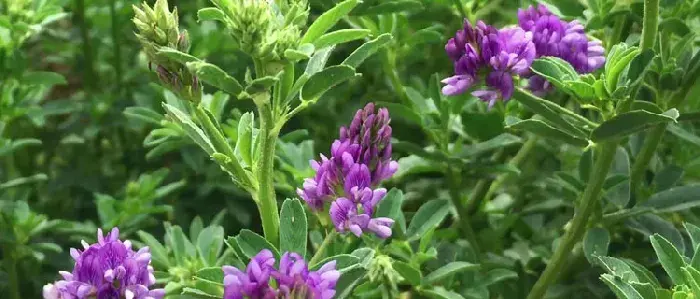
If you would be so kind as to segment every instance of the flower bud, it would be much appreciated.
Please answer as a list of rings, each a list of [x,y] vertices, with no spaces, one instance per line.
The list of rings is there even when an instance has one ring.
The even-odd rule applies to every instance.
[[[158,50],[165,47],[175,49],[182,52],[188,52],[190,45],[189,35],[186,30],[179,31],[179,20],[176,7],[170,12],[167,0],[157,0],[152,8],[144,2],[141,6],[133,6],[135,14],[133,21],[138,31],[137,36],[149,61],[149,69],[154,69],[150,66],[155,64],[155,71],[162,84],[184,99],[195,102],[199,102],[201,95],[201,88],[196,77],[188,71],[185,65],[158,54]]]

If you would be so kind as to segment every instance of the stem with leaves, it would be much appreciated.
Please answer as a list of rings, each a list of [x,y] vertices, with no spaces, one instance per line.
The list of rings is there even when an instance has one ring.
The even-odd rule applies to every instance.
[[[598,200],[606,177],[612,165],[616,152],[617,146],[617,142],[601,143],[593,170],[590,175],[589,182],[579,203],[569,229],[565,234],[559,243],[552,257],[549,261],[545,270],[539,278],[528,295],[527,299],[538,299],[543,298],[548,288],[556,280],[566,263],[566,260],[571,253],[573,248],[582,238],[587,226],[590,217],[594,210]]]
[[[279,246],[279,214],[274,186],[274,167],[275,149],[279,131],[275,128],[275,124],[269,94],[265,93],[254,96],[254,101],[258,108],[260,122],[259,145],[260,156],[257,161],[255,176],[257,178],[258,186],[256,193],[254,197],[258,205],[265,237],[272,245]]]
[[[461,176],[460,172],[451,167],[448,170],[447,179],[451,202],[457,212],[458,219],[457,220],[460,226],[461,231],[462,231],[475,252],[477,259],[479,259],[481,255],[480,247],[474,231],[469,221],[469,216],[466,209],[463,207],[460,194],[460,187],[461,183],[460,180]]]
[[[325,238],[312,258],[310,259],[308,264],[312,266],[319,262],[324,255],[325,252],[327,248],[330,244],[334,240],[337,233],[334,229],[330,229],[332,230],[327,234]]]
[[[667,124],[661,124],[652,129],[646,136],[644,143],[631,168],[630,181],[633,193],[637,187],[640,182],[648,164],[664,135]],[[654,46],[658,29],[659,0],[644,0],[644,14],[642,36],[640,47],[642,51],[653,48]]]
[[[531,136],[523,145],[514,157],[510,160],[509,164],[517,168],[519,168],[537,145],[538,139],[536,136]],[[485,197],[486,200],[489,200],[498,189],[506,181],[514,174],[511,173],[506,173],[496,178],[496,179],[491,185]]]

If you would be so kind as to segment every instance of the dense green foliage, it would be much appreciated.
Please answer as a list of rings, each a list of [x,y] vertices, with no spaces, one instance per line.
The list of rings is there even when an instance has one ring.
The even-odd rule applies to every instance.
[[[283,18],[277,28],[258,30],[271,22],[236,0],[161,0],[174,15],[140,18],[136,7],[153,7],[155,1],[119,0],[0,0],[0,298],[40,298],[43,285],[59,279],[57,272],[74,266],[67,249],[95,239],[95,229],[119,227],[122,237],[150,247],[158,285],[166,288],[168,298],[222,298],[222,264],[244,268],[250,258],[266,247],[278,255],[288,250],[304,255],[311,268],[335,259],[341,272],[336,298],[694,298],[700,298],[700,127],[700,0],[541,0],[564,20],[580,20],[589,36],[601,40],[606,51],[606,66],[592,74],[580,75],[564,60],[546,57],[534,61],[531,71],[548,79],[555,89],[539,98],[518,86],[511,101],[498,101],[492,108],[470,95],[443,96],[440,80],[453,74],[453,66],[445,52],[445,43],[467,20],[481,20],[502,27],[518,23],[518,10],[538,2],[514,0],[313,0],[304,1],[274,0]],[[391,114],[393,157],[400,169],[381,185],[389,191],[375,213],[395,220],[390,239],[336,233],[326,218],[316,217],[295,191],[314,173],[308,161],[327,153],[341,126],[348,126],[356,111],[371,101]],[[172,79],[158,72],[160,65],[172,71]]]

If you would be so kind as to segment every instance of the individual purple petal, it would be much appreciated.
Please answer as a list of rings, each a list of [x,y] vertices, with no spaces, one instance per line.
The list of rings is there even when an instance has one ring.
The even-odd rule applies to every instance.
[[[454,75],[456,76],[449,77],[442,80],[441,82],[446,85],[442,89],[442,93],[449,96],[461,94],[463,93],[473,85],[475,81],[471,75]]]
[[[394,222],[392,218],[382,217],[371,219],[368,223],[368,229],[376,234],[380,238],[385,239],[391,236],[392,233],[391,228]]]

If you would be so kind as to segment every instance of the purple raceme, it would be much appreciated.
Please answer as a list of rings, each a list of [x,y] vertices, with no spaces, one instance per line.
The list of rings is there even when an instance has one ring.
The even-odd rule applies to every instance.
[[[305,179],[302,189],[297,189],[298,195],[305,200],[311,209],[316,212],[327,211],[337,231],[344,233],[349,231],[358,236],[365,232],[372,232],[381,238],[388,238],[391,234],[392,219],[383,217],[372,218],[375,208],[386,194],[386,189],[378,187],[382,181],[391,177],[398,168],[398,163],[391,159],[392,148],[391,141],[392,130],[388,110],[384,107],[375,112],[374,104],[370,103],[362,109],[358,110],[349,126],[340,128],[340,138],[331,144],[331,158],[321,155],[321,160],[309,162],[316,173],[314,177]]]
[[[569,22],[564,21],[549,11],[546,6],[540,4],[536,7],[531,6],[526,9],[519,10],[518,14],[519,26],[524,30],[533,34],[533,41],[536,47],[537,57],[550,56],[561,58],[571,64],[577,72],[582,74],[594,72],[605,64],[604,49],[600,41],[588,39],[583,26],[576,20]],[[540,77],[535,75],[530,79],[529,88],[537,94],[542,94],[551,89],[550,84]]]
[[[535,46],[532,41],[532,34],[516,27],[497,30],[478,20],[476,27],[465,21],[463,29],[458,31],[455,36],[449,40],[445,47],[447,53],[454,63],[454,75],[443,80],[442,83],[446,84],[441,91],[446,95],[456,95],[464,93],[473,86],[477,84],[484,87],[471,93],[473,95],[488,103],[490,108],[499,99],[509,100],[512,95],[514,88],[513,76],[524,75],[529,72],[529,68],[536,55]]]
[[[538,94],[542,94],[551,88],[548,82],[539,76],[532,74],[529,69],[533,59],[545,56],[558,57],[568,62],[580,73],[590,73],[601,67],[605,63],[604,50],[600,41],[589,39],[579,21],[566,22],[554,15],[543,5],[518,11],[518,27],[508,27],[498,30],[479,21],[474,26],[466,20],[463,27],[447,43],[445,47],[446,52],[454,64],[454,75],[443,80],[444,85],[442,92],[446,95],[457,95],[465,92],[474,86],[480,87],[471,94],[489,103],[490,108],[498,99],[509,100],[513,93],[515,76],[529,79],[529,89]]]
[[[319,269],[315,271],[310,271],[307,264],[301,256],[295,253],[287,252],[282,255],[279,265],[279,269],[274,269],[275,259],[271,251],[264,249],[251,259],[245,272],[234,267],[228,266],[223,267],[224,275],[224,299],[241,299],[245,298],[258,299],[274,299],[278,298],[291,299],[331,299],[335,294],[335,286],[340,276],[340,272],[335,269],[336,261],[331,261],[325,264]],[[276,288],[269,284],[274,278]]]
[[[44,286],[43,291],[43,298],[48,299],[110,298],[143,299],[152,299],[163,298],[165,294],[164,289],[148,289],[155,284],[153,269],[150,265],[151,257],[148,247],[144,247],[137,251],[132,250],[130,241],[120,241],[118,228],[113,228],[111,232],[104,236],[100,228],[97,234],[98,242],[90,245],[83,241],[83,250],[71,248],[70,253],[76,263],[72,272],[59,271],[63,279]]]

